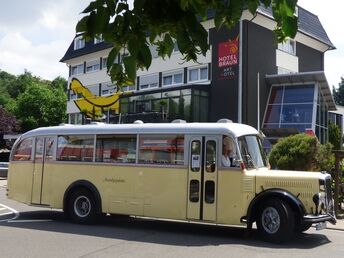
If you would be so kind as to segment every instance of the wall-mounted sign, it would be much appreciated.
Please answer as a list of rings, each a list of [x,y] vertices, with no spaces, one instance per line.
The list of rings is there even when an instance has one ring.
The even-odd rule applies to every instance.
[[[238,50],[239,42],[238,40],[239,36],[238,36],[233,40],[229,39],[228,41],[222,42],[218,44],[218,67],[220,71],[218,79],[231,79],[235,77],[236,77],[236,69],[233,68],[238,65]]]

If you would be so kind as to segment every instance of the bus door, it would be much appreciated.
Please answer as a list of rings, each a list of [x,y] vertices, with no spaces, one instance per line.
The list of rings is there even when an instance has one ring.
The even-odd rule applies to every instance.
[[[46,160],[52,160],[52,146],[54,139],[53,137],[36,137],[35,145],[34,162],[33,176],[32,187],[32,191],[31,204],[45,204],[42,198],[44,179],[45,175],[44,170]]]
[[[188,219],[211,221],[216,221],[217,195],[217,146],[219,141],[217,137],[209,136],[205,136],[201,137],[191,137],[190,141],[189,152],[188,184],[187,216]]]

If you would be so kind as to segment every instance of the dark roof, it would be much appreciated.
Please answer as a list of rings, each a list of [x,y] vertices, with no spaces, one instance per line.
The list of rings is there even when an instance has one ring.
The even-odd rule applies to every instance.
[[[315,39],[320,41],[329,46],[329,49],[335,49],[335,47],[330,40],[319,19],[317,16],[306,10],[304,8],[298,7],[298,12],[299,24],[298,30],[303,33]],[[74,51],[74,40],[73,40],[65,54],[60,61],[61,62],[84,55],[95,52],[112,47],[112,44],[103,42],[95,44],[93,40],[85,42],[85,47]],[[258,7],[258,12],[269,17],[273,20],[272,11],[271,7],[267,8],[263,6]],[[215,17],[215,10],[208,10],[207,15],[208,19],[211,19]]]
[[[110,43],[102,42],[95,44],[94,45],[94,40],[90,40],[85,42],[85,47],[75,50],[74,49],[74,38],[70,45],[65,54],[60,61],[61,62],[74,58],[88,54],[112,47],[112,44]],[[75,38],[79,36],[78,34]]]
[[[325,44],[329,46],[330,49],[335,49],[335,47],[332,43],[329,38],[318,17],[312,13],[301,7],[298,7],[298,31],[307,35],[315,39],[320,41]],[[270,7],[268,8],[263,7],[265,6],[260,6],[257,11],[272,18],[273,19],[272,13],[272,9]]]

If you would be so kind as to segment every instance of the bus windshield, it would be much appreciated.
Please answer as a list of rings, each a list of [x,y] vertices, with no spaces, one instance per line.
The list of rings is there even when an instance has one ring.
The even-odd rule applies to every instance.
[[[242,136],[238,138],[238,142],[242,159],[247,169],[254,168],[266,167],[267,165],[266,156],[263,150],[262,144],[260,139],[259,139],[257,135],[245,135],[247,136]]]

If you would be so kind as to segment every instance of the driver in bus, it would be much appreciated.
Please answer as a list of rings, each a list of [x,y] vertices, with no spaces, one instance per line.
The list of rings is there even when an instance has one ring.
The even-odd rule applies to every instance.
[[[222,158],[222,165],[225,167],[233,167],[236,165],[234,164],[235,158],[234,160],[235,154],[235,146],[233,141],[230,137],[226,136],[225,135],[223,139]]]

